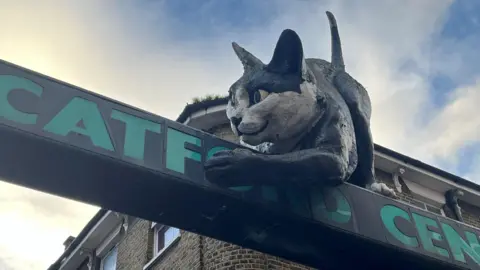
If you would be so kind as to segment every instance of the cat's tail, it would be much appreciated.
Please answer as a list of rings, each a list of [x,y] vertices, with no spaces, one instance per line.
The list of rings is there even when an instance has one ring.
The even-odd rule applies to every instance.
[[[331,12],[327,11],[326,13],[329,21],[331,34],[331,48],[332,52],[331,59],[331,63],[334,67],[336,69],[341,70],[345,70],[345,68],[342,51],[340,38],[337,25],[336,20],[334,16]]]

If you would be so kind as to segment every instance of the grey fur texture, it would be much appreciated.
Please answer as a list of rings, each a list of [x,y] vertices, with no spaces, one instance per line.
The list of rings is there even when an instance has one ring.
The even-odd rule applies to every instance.
[[[332,63],[321,59],[305,59],[301,40],[293,30],[287,29],[282,32],[276,46],[270,63],[265,64],[249,52],[234,42],[233,48],[244,67],[244,74],[229,88],[229,101],[227,107],[227,116],[230,120],[233,132],[240,137],[242,144],[255,148],[261,153],[255,153],[246,149],[219,152],[205,163],[206,178],[210,181],[224,186],[254,184],[281,184],[285,181],[302,186],[320,183],[329,186],[339,185],[347,181],[361,187],[370,189],[384,195],[395,197],[395,192],[384,184],[376,182],[373,164],[373,143],[370,129],[371,107],[370,99],[365,88],[348,74],[345,69],[337,24],[333,14],[327,12],[331,30],[332,48]]]

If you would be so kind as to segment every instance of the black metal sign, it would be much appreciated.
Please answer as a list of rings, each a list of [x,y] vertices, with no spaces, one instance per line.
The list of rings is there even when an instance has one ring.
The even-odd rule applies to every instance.
[[[426,262],[437,267],[480,269],[480,257],[479,230],[392,200],[348,184],[331,189],[302,190],[295,187],[256,186],[232,187],[228,190],[211,185],[204,177],[202,163],[217,151],[226,148],[231,149],[238,146],[164,118],[154,115],[11,64],[0,61],[0,74],[0,176],[5,181],[170,225],[317,267],[355,266],[357,262],[345,260],[332,260],[332,256],[360,256],[364,265],[384,265],[392,269],[399,269],[408,261],[410,269],[421,269]],[[376,255],[366,256],[373,250],[377,250]]]

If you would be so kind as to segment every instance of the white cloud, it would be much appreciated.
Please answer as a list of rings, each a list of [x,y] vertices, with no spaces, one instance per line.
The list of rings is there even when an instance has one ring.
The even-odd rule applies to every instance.
[[[24,188],[5,183],[0,183],[0,269],[9,269],[17,270],[24,269],[46,269],[63,251],[62,242],[70,235],[76,235],[99,208]],[[3,268],[2,263],[7,265]]]
[[[450,93],[448,104],[443,109],[434,119],[429,126],[429,133],[434,134],[438,134],[442,136],[431,137],[427,145],[427,149],[435,152],[443,158],[447,158],[461,147],[465,145],[480,141],[480,118],[478,112],[478,105],[480,101],[480,79],[472,85],[468,85],[457,88],[454,92]]]
[[[475,181],[478,183],[480,179],[480,153],[478,153],[473,157],[473,161],[472,164],[474,164],[474,168],[468,173],[464,175],[465,178],[471,181]]]
[[[460,162],[464,161],[465,157],[460,156],[459,150],[464,147],[474,147],[480,143],[480,116],[478,113],[478,105],[480,101],[480,79],[476,79],[473,84],[464,85],[449,94],[447,101],[447,105],[442,109],[422,131],[419,136],[423,142],[422,146],[425,151],[433,154],[440,160],[454,167]],[[464,178],[480,183],[480,153],[476,153],[471,157],[466,157],[473,159],[473,167],[471,172],[460,172]]]
[[[467,142],[479,141],[480,117],[473,112],[479,97],[478,85],[465,85],[452,93],[445,108],[434,109],[431,102],[428,78],[436,72],[447,72],[457,80],[462,80],[461,69],[467,59],[451,54],[451,43],[439,45],[435,43],[436,32],[443,23],[451,0],[367,1],[330,1],[320,5],[317,1],[277,1],[282,8],[279,16],[268,26],[226,32],[221,37],[178,43],[167,34],[175,27],[162,12],[162,1],[145,8],[134,1],[119,2],[91,0],[77,1],[72,0],[54,1],[17,0],[1,4],[0,17],[9,23],[0,27],[0,58],[55,77],[169,118],[175,118],[191,98],[208,93],[225,94],[230,84],[241,75],[242,69],[230,46],[230,41],[237,41],[265,62],[269,61],[278,37],[284,28],[291,28],[297,31],[303,40],[306,56],[330,59],[330,40],[325,10],[331,10],[337,17],[348,71],[364,85],[370,93],[373,104],[372,130],[377,143],[428,162],[453,156],[459,148]],[[5,264],[12,269],[46,269],[63,251],[62,243],[69,234],[76,235],[98,208],[2,183],[0,183],[0,267]],[[454,43],[460,49],[471,50],[471,43]],[[198,11],[208,15],[208,6]],[[471,172],[471,177],[480,176],[480,172]],[[34,254],[25,254],[30,250],[39,250]],[[480,165],[478,156],[476,164]]]

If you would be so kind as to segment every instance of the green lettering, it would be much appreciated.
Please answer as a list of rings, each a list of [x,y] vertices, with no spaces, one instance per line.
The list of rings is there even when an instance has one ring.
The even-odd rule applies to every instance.
[[[39,85],[27,79],[15,76],[9,75],[0,75],[0,115],[8,120],[23,124],[35,124],[37,120],[37,114],[27,113],[22,112],[16,109],[10,104],[8,100],[8,96],[12,90],[18,89],[22,89],[36,95],[40,97],[44,89]]]
[[[43,128],[45,130],[58,135],[65,136],[71,131],[90,137],[94,145],[112,151],[114,150],[106,125],[101,115],[97,104],[88,100],[79,97],[75,97]],[[84,127],[77,126],[80,121],[83,122]]]
[[[434,245],[432,240],[434,239],[438,241],[444,241],[443,236],[437,232],[431,231],[426,227],[429,226],[438,228],[437,222],[433,219],[420,215],[416,213],[412,213],[415,222],[418,233],[424,249],[430,252],[438,254],[445,257],[449,257],[449,252],[445,249]]]
[[[125,123],[126,130],[125,132],[124,151],[124,155],[130,157],[141,160],[145,159],[144,158],[145,142],[145,136],[147,130],[158,133],[162,132],[161,131],[161,125],[152,121],[144,119],[122,112],[113,109],[111,118],[121,121]]]
[[[335,211],[329,211],[326,206],[325,201],[323,194],[323,191],[327,189],[316,188],[312,193],[312,200],[313,218],[320,218],[319,215],[337,223],[348,223],[352,215],[351,208],[347,200],[343,194],[336,188],[328,189],[332,197],[333,196],[336,202],[337,208]]]
[[[171,170],[176,171],[180,173],[185,173],[185,158],[189,158],[199,162],[201,161],[201,157],[200,153],[189,150],[185,148],[185,143],[187,142],[195,145],[201,147],[201,140],[198,138],[188,134],[183,133],[174,129],[169,128],[167,132],[167,139],[166,162],[166,167]]]
[[[477,237],[474,233],[469,232],[465,232],[466,238],[467,236],[468,243],[463,239],[453,227],[447,224],[441,223],[441,226],[443,230],[448,243],[452,251],[454,259],[461,262],[466,263],[464,254],[466,253],[476,264],[480,265],[480,246]]]
[[[410,217],[407,212],[400,208],[393,205],[386,205],[382,207],[380,212],[381,218],[387,230],[398,240],[405,245],[411,247],[418,247],[419,243],[416,237],[411,237],[403,233],[399,230],[395,224],[395,217],[400,217],[410,222],[411,222]]]

